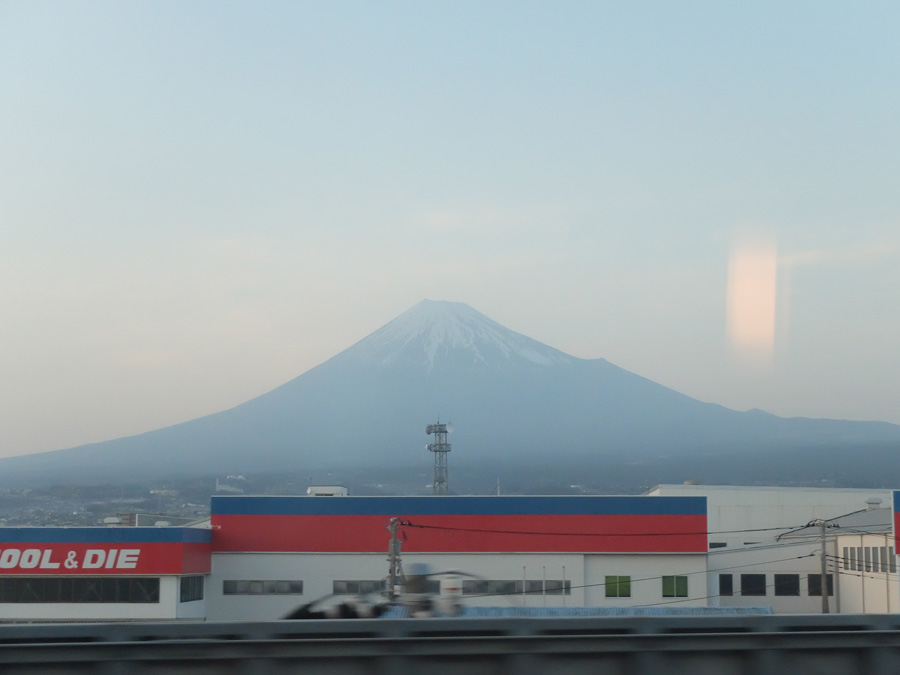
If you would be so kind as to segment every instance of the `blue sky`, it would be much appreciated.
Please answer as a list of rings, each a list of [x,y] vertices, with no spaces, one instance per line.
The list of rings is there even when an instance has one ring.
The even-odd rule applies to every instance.
[[[762,408],[777,414],[900,421],[900,126],[899,5],[893,2],[252,2],[57,2],[0,0],[0,394],[0,456],[60,448],[149,430],[234,406],[314,367],[424,298],[464,301],[509,327],[581,358],[600,357],[694,397],[739,409]],[[766,233],[778,243],[776,343],[767,362],[738,358],[725,330],[729,258],[745,233]]]

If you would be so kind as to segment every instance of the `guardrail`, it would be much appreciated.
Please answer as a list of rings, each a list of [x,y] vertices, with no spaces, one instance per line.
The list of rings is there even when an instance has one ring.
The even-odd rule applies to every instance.
[[[624,617],[537,619],[456,619],[346,620],[250,623],[156,623],[0,625],[0,671],[5,675],[69,673],[200,675],[231,673],[244,675],[401,673],[555,675],[602,673],[629,675],[764,675],[815,673],[819,675],[871,675],[900,672],[900,615],[781,615],[775,616],[695,617]]]

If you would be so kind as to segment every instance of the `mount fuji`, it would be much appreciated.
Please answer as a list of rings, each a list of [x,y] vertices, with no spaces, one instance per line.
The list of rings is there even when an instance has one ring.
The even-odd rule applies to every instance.
[[[163,477],[183,475],[338,470],[348,467],[423,465],[426,423],[454,421],[452,464],[471,467],[515,463],[537,466],[560,462],[593,470],[629,462],[652,466],[664,458],[677,465],[681,457],[701,458],[693,466],[722,461],[766,462],[791,453],[852,452],[868,448],[900,449],[900,427],[886,423],[781,418],[761,411],[739,412],[699,401],[620,368],[603,359],[578,359],[506,328],[465,304],[425,300],[336,356],[279,387],[229,410],[139,435],[73,448],[0,460],[0,480],[20,478],[86,480]]]

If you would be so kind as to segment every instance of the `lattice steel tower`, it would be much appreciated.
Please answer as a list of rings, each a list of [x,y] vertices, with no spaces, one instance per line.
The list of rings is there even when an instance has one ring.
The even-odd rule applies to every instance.
[[[435,442],[426,445],[426,449],[434,454],[433,495],[447,495],[449,479],[447,454],[451,451],[451,446],[447,441],[447,434],[453,430],[452,424],[444,424],[439,423],[426,426],[426,434],[434,434]]]

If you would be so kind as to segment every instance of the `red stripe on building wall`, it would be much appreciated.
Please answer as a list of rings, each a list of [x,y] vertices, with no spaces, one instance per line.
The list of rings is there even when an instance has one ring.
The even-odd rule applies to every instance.
[[[894,527],[895,547],[895,551],[900,551],[900,511],[895,510],[894,515]]]
[[[454,515],[406,516],[398,514],[398,518],[412,524],[398,528],[405,552],[707,552],[706,515]],[[386,552],[390,535],[387,529],[390,518],[382,516],[213,515],[213,551]]]
[[[208,544],[172,542],[104,543],[41,543],[4,544],[0,551],[0,575],[149,575],[195,573],[207,573],[210,569],[210,548]]]
[[[205,574],[210,572],[211,566],[211,544],[187,543],[182,544],[183,549],[181,574]]]

